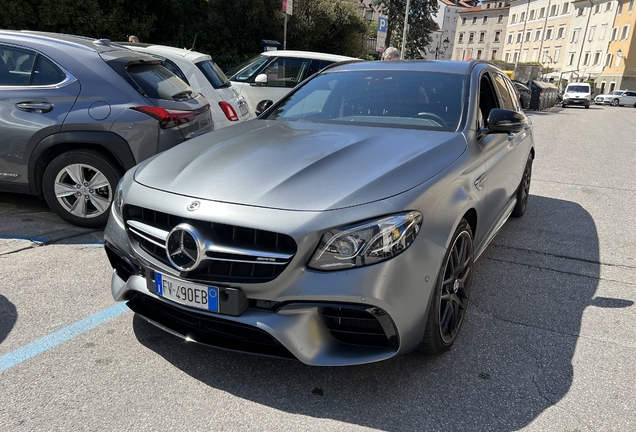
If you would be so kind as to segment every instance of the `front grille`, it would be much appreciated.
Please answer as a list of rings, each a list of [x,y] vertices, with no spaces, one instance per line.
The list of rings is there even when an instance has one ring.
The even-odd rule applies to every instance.
[[[281,274],[295,255],[297,248],[295,241],[288,235],[250,228],[185,218],[140,207],[128,205],[124,207],[124,217],[129,235],[143,251],[161,263],[172,266],[168,258],[165,246],[167,235],[177,225],[186,223],[196,228],[210,246],[206,251],[203,263],[193,270],[180,272],[180,276],[190,280],[204,282],[264,283],[273,280]]]
[[[320,316],[333,337],[340,342],[348,344],[368,347],[397,349],[397,336],[392,322],[388,316],[381,310],[377,308],[372,308],[348,306],[346,307],[321,307],[319,310]]]
[[[189,338],[199,343],[232,350],[286,358],[295,358],[287,349],[268,333],[255,327],[241,323],[183,310],[139,293],[134,292],[127,304],[134,312],[181,335]]]

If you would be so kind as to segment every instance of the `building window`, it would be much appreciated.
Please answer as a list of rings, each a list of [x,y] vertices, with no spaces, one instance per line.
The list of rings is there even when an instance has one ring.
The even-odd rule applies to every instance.
[[[534,49],[532,55],[532,62],[536,62],[538,59],[538,54],[539,50],[538,49]]]
[[[577,10],[577,17],[584,16],[585,14],[585,9],[587,8],[583,7],[582,7]]]
[[[512,40],[513,36],[514,35],[510,34],[508,36],[507,44],[512,44]]]
[[[491,55],[491,60],[496,60],[497,58],[497,50],[495,49],[496,50],[492,50]]]
[[[498,3],[498,8],[501,8],[503,5],[503,3],[501,2]]]
[[[469,33],[469,38],[468,43],[473,43],[474,41],[474,37],[475,33],[474,32],[470,32],[472,33]]]
[[[529,21],[530,20],[534,20],[535,16],[535,10],[531,10],[530,13]]]
[[[535,37],[534,41],[539,41],[541,37],[541,30],[537,30],[535,33]]]
[[[476,58],[479,59],[481,59],[482,55],[482,50],[477,50]]]
[[[573,43],[577,43],[579,38],[580,30],[582,29],[578,28],[572,31],[570,42]]]
[[[621,1],[622,0],[619,0],[618,3],[617,15],[621,15],[622,13],[623,5]]]
[[[618,27],[614,27],[612,30],[612,32],[610,42],[616,41],[617,37],[618,29]]]
[[[501,31],[496,31],[495,34],[494,38],[494,42],[499,42],[500,40]]]
[[[479,42],[483,43],[485,40],[485,32],[482,32],[480,33]]]
[[[525,12],[522,12],[520,16],[520,22],[524,22],[525,20]]]
[[[513,62],[516,63],[518,59],[518,54],[520,53],[516,52],[515,52],[513,56]]]
[[[486,24],[487,22],[487,18],[489,17],[485,16],[483,18],[482,24]]]
[[[590,53],[588,52],[587,51],[584,55],[583,65],[589,65]]]
[[[556,48],[554,54],[553,60],[556,64],[559,60],[560,54],[560,48]]]
[[[462,60],[462,51],[461,49],[457,49],[455,55],[455,60]]]
[[[510,58],[510,53],[506,53],[505,56],[504,60],[505,62],[509,62]]]
[[[621,58],[622,57],[617,56],[616,58],[615,67],[618,68],[620,66]]]
[[[598,14],[600,10],[600,5],[596,5],[594,10],[594,14]]]
[[[568,65],[573,65],[574,61],[575,53],[570,53],[569,56]]]
[[[593,40],[593,38],[595,31],[595,26],[593,26],[589,28],[588,40],[591,41]]]
[[[465,51],[465,55],[464,59],[467,60],[472,60],[472,49],[468,49]]]
[[[612,53],[608,53],[606,57],[605,65],[603,66],[607,67],[611,66],[612,58]]]
[[[555,39],[564,39],[565,35],[565,26],[558,28],[557,38]]]
[[[599,40],[603,40],[605,36],[607,28],[607,24],[603,24],[605,25],[602,25],[600,31]]]
[[[490,9],[490,4],[487,4],[487,9]]]
[[[498,18],[498,23],[502,23],[503,21],[504,16],[503,15],[499,15]]]
[[[557,5],[552,5],[550,11],[550,16],[556,16],[557,14]]]
[[[462,33],[461,31],[458,36],[458,43],[463,43],[464,35],[463,31]]]
[[[545,16],[545,7],[544,7],[540,9],[539,15],[539,19],[544,18]]]
[[[472,23],[473,25],[476,24],[477,18],[478,17],[473,17]]]
[[[524,43],[525,42],[529,42],[531,37],[531,32],[530,31],[526,32]]]
[[[630,0],[628,11],[628,12],[632,12],[634,4],[634,0]]]
[[[516,14],[513,14],[511,18],[510,24],[515,24],[516,22]]]
[[[595,53],[594,58],[593,64],[594,66],[599,65],[601,53],[600,51],[599,51]]]
[[[523,52],[523,54],[521,60],[522,62],[526,62],[528,57],[528,49],[525,49]]]
[[[462,19],[461,25],[465,25],[466,23],[466,19],[465,17],[463,18]]]
[[[628,38],[629,30],[629,25],[624,25],[621,32],[621,40],[625,40]]]
[[[517,34],[516,43],[521,43],[522,37],[522,32],[518,32]]]
[[[569,2],[568,4],[567,2],[563,4],[562,13],[563,14],[567,14],[569,10]]]
[[[612,7],[612,3],[611,2],[607,2],[609,3],[606,3],[605,11],[608,12],[606,11],[611,11]]]
[[[546,30],[545,39],[546,40],[551,40],[552,38],[552,36],[553,28],[549,28]]]

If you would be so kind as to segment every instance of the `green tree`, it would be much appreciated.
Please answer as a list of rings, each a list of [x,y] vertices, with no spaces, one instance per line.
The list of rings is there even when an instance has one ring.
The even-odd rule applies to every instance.
[[[415,58],[418,54],[418,50],[429,45],[431,41],[430,33],[435,24],[430,15],[437,13],[438,7],[437,0],[411,0],[408,24],[408,28],[406,49],[404,55],[405,58]],[[380,13],[388,17],[388,21],[387,36],[385,44],[386,47],[393,46],[400,48],[402,39],[404,24],[404,17],[407,0],[373,0],[374,6],[381,8]]]

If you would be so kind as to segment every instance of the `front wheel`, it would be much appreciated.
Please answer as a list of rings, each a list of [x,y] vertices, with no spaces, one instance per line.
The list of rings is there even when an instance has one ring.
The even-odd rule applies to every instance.
[[[531,153],[528,157],[527,161],[522,178],[516,193],[517,202],[510,216],[519,217],[523,216],[526,210],[528,201],[532,170],[532,165],[533,161]]]
[[[49,206],[56,214],[69,223],[82,227],[97,228],[105,225],[109,215],[108,211],[112,202],[116,186],[122,174],[120,169],[101,154],[90,150],[73,150],[64,153],[55,158],[45,169],[42,185],[44,196]]]
[[[566,104],[562,104],[562,106],[561,104],[562,108],[566,108]]]
[[[468,305],[469,296],[473,277],[474,252],[473,247],[473,234],[470,226],[466,220],[462,219],[455,231],[445,256],[435,285],[427,320],[424,336],[417,350],[429,354],[441,354],[450,349],[456,340],[463,322]]]
[[[611,101],[610,105],[615,107],[619,105],[619,100],[617,99],[615,99]]]

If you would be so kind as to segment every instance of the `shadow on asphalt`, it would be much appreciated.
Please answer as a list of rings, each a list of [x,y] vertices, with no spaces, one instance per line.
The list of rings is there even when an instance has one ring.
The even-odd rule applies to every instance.
[[[6,296],[0,295],[0,344],[3,342],[11,331],[17,321],[18,314],[15,305],[8,300]]]
[[[452,350],[442,356],[434,357],[415,353],[383,362],[360,366],[336,368],[309,367],[295,361],[266,358],[218,350],[183,341],[158,329],[136,316],[132,324],[139,342],[200,382],[238,397],[286,412],[386,430],[514,430],[526,426],[561,399],[570,389],[573,379],[572,360],[580,331],[583,312],[590,305],[604,307],[627,307],[630,301],[607,299],[594,299],[599,279],[599,250],[596,226],[589,213],[576,203],[531,195],[527,213],[524,218],[509,221],[477,264],[470,307],[462,333]]]

